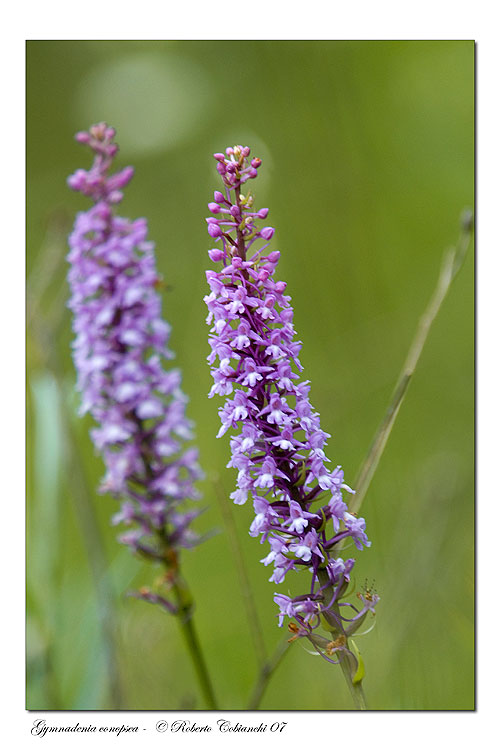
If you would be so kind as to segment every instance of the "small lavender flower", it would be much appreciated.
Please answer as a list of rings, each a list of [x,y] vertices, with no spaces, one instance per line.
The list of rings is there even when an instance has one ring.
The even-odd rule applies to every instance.
[[[368,600],[372,612],[378,596],[367,590],[362,610],[342,602],[354,563],[353,559],[345,560],[335,554],[336,544],[350,537],[358,549],[369,545],[364,520],[349,513],[342,492],[354,492],[345,482],[341,466],[329,470],[324,449],[329,435],[321,429],[319,416],[309,401],[309,381],[299,379],[302,368],[299,358],[301,343],[295,337],[291,299],[286,293],[286,284],[273,277],[281,253],[268,249],[275,230],[269,226],[258,228],[259,221],[267,218],[268,208],[254,209],[252,193],[243,194],[243,184],[256,177],[262,160],[255,158],[251,160],[249,147],[236,146],[214,155],[225,192],[216,191],[209,208],[213,215],[207,219],[208,233],[220,245],[208,251],[210,259],[223,267],[206,273],[211,292],[205,299],[209,312],[211,354],[208,358],[214,381],[210,394],[228,397],[219,412],[222,424],[218,438],[230,429],[238,431],[231,439],[232,454],[228,466],[238,469],[237,488],[230,496],[236,504],[244,504],[250,495],[256,514],[249,532],[270,545],[270,551],[261,561],[274,567],[270,581],[281,585],[289,571],[310,570],[311,578],[307,593],[293,598],[278,593],[274,598],[280,609],[279,624],[287,617],[295,621],[288,625],[295,637],[308,636],[328,661],[335,650],[347,650],[347,637],[354,632],[366,616]],[[314,633],[322,615],[330,628],[344,638],[333,650]],[[349,619],[339,613],[342,606],[350,606],[355,615]]]
[[[90,147],[95,157],[89,171],[78,169],[68,180],[69,187],[91,198],[94,204],[89,210],[78,214],[70,237],[69,270],[68,278],[72,293],[69,305],[74,314],[74,359],[82,398],[81,413],[90,412],[98,426],[90,432],[96,447],[103,457],[107,471],[100,489],[122,499],[121,510],[114,517],[114,523],[124,522],[132,528],[119,539],[134,551],[176,570],[178,549],[191,547],[200,540],[189,525],[200,511],[183,509],[184,500],[198,498],[193,482],[201,476],[196,449],[184,446],[192,437],[192,426],[185,415],[186,398],[180,389],[181,376],[178,370],[165,370],[165,362],[173,356],[168,347],[170,327],[161,317],[161,302],[157,289],[161,283],[156,270],[153,243],[147,240],[147,223],[145,219],[129,220],[116,215],[113,208],[123,197],[122,191],[132,178],[133,170],[130,166],[114,174],[109,173],[118,148],[114,142],[115,130],[102,123],[76,135],[77,141]],[[159,598],[144,589],[142,596],[150,602]],[[175,607],[165,600],[162,605],[174,612]]]

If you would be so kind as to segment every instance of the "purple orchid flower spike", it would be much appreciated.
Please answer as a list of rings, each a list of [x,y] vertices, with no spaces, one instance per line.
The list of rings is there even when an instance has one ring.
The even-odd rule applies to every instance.
[[[103,458],[107,470],[100,489],[122,499],[121,509],[113,519],[132,528],[119,538],[137,554],[167,567],[166,588],[178,585],[178,557],[180,549],[192,547],[200,539],[189,526],[200,511],[184,509],[185,501],[199,498],[193,482],[202,476],[196,450],[184,444],[192,438],[192,425],[185,415],[186,398],[180,389],[181,376],[178,370],[166,370],[164,364],[174,356],[168,347],[170,327],[161,317],[160,282],[156,269],[153,243],[147,240],[147,223],[145,219],[130,221],[115,214],[114,207],[123,197],[123,189],[134,175],[130,166],[113,174],[109,173],[119,146],[114,143],[115,131],[103,122],[77,135],[76,140],[92,149],[94,160],[89,170],[78,169],[68,180],[69,186],[94,201],[90,209],[77,215],[73,231],[69,238],[69,282],[71,289],[70,307],[74,315],[73,326],[76,337],[73,344],[73,354],[82,398],[81,413],[90,412],[98,426],[91,433],[95,446]],[[145,589],[137,594],[147,601],[166,601],[164,592],[155,595]],[[162,603],[167,610],[177,611],[178,603]]]
[[[217,437],[232,429],[230,466],[238,469],[237,488],[230,497],[239,505],[251,497],[256,514],[249,533],[270,544],[271,551],[261,562],[275,566],[270,580],[280,585],[291,571],[308,570],[311,575],[309,592],[293,598],[279,593],[274,598],[279,607],[279,626],[288,617],[293,639],[306,636],[326,660],[338,662],[343,653],[357,669],[359,660],[349,647],[348,640],[375,605],[379,596],[366,590],[361,611],[352,606],[350,619],[340,614],[354,561],[338,556],[338,543],[350,538],[358,549],[370,545],[365,530],[365,520],[350,514],[342,493],[352,493],[340,466],[330,471],[324,450],[329,434],[322,430],[319,416],[309,401],[309,381],[301,380],[300,343],[296,338],[290,295],[286,295],[286,284],[274,277],[280,253],[269,248],[275,230],[269,226],[259,228],[260,221],[268,218],[268,208],[256,210],[251,192],[245,190],[245,183],[256,178],[262,160],[250,157],[249,147],[236,146],[214,155],[224,191],[216,191],[209,208],[213,215],[207,219],[208,233],[218,246],[209,250],[209,257],[219,267],[206,273],[211,292],[206,296],[211,352],[208,358],[215,383],[209,395],[226,396],[226,402],[219,410],[222,425]],[[327,640],[315,632],[321,622],[334,637]]]

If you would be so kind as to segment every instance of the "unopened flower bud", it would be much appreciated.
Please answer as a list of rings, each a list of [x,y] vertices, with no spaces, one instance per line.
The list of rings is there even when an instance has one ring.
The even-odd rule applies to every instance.
[[[221,261],[223,259],[224,255],[223,251],[221,249],[215,248],[208,251],[209,256],[212,261],[217,262]]]
[[[271,239],[273,236],[275,231],[273,227],[264,227],[260,232],[260,236],[267,241]]]
[[[75,139],[79,142],[83,144],[88,144],[90,141],[91,136],[90,136],[88,132],[82,131],[83,132],[79,132],[75,135]]]
[[[223,233],[220,227],[217,223],[211,222],[212,223],[208,223],[207,228],[209,235],[214,238],[218,238],[222,236]]]

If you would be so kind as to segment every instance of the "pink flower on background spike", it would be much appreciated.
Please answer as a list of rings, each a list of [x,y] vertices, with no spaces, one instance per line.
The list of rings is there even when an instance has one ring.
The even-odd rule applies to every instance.
[[[117,216],[113,208],[122,198],[122,190],[132,178],[133,169],[129,166],[112,175],[110,170],[118,148],[114,141],[115,131],[103,122],[77,135],[76,140],[90,148],[95,159],[89,170],[78,169],[68,180],[69,186],[92,199],[93,204],[87,211],[78,214],[69,241],[69,279],[74,332],[73,353],[82,398],[81,413],[90,412],[98,425],[92,432],[93,440],[106,465],[106,473],[100,489],[122,499],[122,508],[114,520],[135,527],[121,537],[121,541],[150,558],[161,559],[167,549],[174,555],[176,549],[193,546],[199,539],[188,525],[199,512],[181,510],[185,500],[199,498],[193,482],[201,476],[196,451],[184,445],[192,438],[192,426],[185,414],[186,399],[180,389],[179,371],[165,369],[166,362],[174,356],[167,346],[171,328],[162,320],[153,242],[147,239],[147,223],[145,219],[130,220]]]

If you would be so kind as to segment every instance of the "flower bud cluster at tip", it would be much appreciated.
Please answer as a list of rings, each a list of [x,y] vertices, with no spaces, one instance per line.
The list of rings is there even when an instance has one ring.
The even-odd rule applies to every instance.
[[[265,207],[256,212],[252,211],[253,200],[250,194],[247,198],[243,197],[233,204],[230,199],[230,190],[240,188],[246,181],[257,177],[257,171],[261,164],[261,160],[257,157],[249,161],[250,149],[246,147],[237,146],[226,149],[226,156],[220,152],[213,155],[217,163],[217,168],[226,189],[226,195],[216,190],[214,194],[214,201],[208,204],[210,211],[220,218],[211,217],[207,218],[208,232],[211,237],[218,239],[229,233],[237,227],[242,235],[249,240],[255,230],[255,219],[266,219],[269,210]],[[259,237],[267,241],[271,239],[275,230],[268,226],[260,230]],[[211,256],[212,260],[216,259]]]
[[[261,562],[274,568],[270,580],[280,585],[289,571],[310,570],[312,579],[308,594],[293,598],[277,593],[275,599],[280,609],[280,626],[285,615],[298,621],[300,635],[308,635],[320,623],[320,614],[333,611],[346,591],[354,561],[335,556],[335,545],[349,537],[358,549],[370,545],[365,532],[365,520],[349,513],[342,492],[353,492],[345,482],[341,466],[329,470],[324,449],[329,435],[321,429],[319,416],[309,402],[309,381],[299,379],[302,368],[299,358],[301,342],[296,339],[291,298],[286,293],[286,284],[273,276],[281,253],[268,247],[275,229],[259,225],[268,216],[268,208],[256,210],[252,194],[244,189],[244,183],[256,177],[261,159],[250,159],[249,147],[236,146],[214,156],[223,184],[223,191],[217,190],[208,206],[212,214],[207,220],[208,232],[218,246],[209,250],[210,260],[222,266],[205,274],[211,291],[205,298],[208,309],[207,323],[211,326],[209,340],[211,352],[208,358],[214,381],[209,396],[220,395],[228,398],[219,412],[222,424],[218,438],[230,429],[239,431],[231,439],[231,459],[228,465],[238,470],[237,489],[230,495],[236,504],[244,504],[250,495],[256,513],[249,532],[270,545],[270,551]],[[337,617],[339,632],[344,632],[341,617]]]
[[[67,179],[69,187],[76,191],[81,192],[95,201],[104,200],[110,204],[119,203],[123,197],[122,189],[129,183],[134,173],[133,167],[128,166],[110,177],[108,172],[118,151],[118,145],[114,142],[115,130],[104,123],[100,123],[90,127],[88,132],[84,131],[76,134],[75,138],[78,142],[90,147],[94,154],[94,162],[89,170],[79,169]]]
[[[78,214],[69,241],[70,251],[67,257],[70,265],[68,276],[71,292],[69,306],[74,315],[73,355],[78,377],[77,386],[82,394],[81,413],[90,412],[98,425],[91,433],[96,448],[103,456],[107,471],[100,489],[122,499],[121,510],[113,519],[132,527],[119,539],[143,556],[174,565],[173,549],[192,546],[200,540],[189,526],[200,510],[185,510],[184,500],[199,498],[193,482],[201,477],[196,450],[184,444],[192,439],[192,426],[185,414],[186,398],[180,389],[181,377],[178,370],[165,370],[165,362],[174,356],[168,347],[170,327],[161,317],[160,280],[157,273],[153,242],[147,240],[147,223],[145,219],[130,220],[114,215],[113,206],[117,201],[117,193],[132,177],[131,167],[111,176],[109,170],[117,150],[113,129],[102,123],[77,136],[77,140],[89,146],[94,154],[94,162],[89,171],[78,170],[69,181],[70,185],[93,199],[94,205],[87,211]]]

